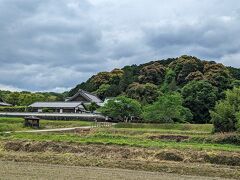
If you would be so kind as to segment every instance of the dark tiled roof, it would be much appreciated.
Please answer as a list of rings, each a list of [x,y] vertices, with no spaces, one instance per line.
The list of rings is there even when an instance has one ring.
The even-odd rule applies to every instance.
[[[100,103],[103,101],[95,95],[86,91],[85,91],[81,89],[80,89],[75,95],[67,99],[66,101],[72,101],[72,100],[80,95],[84,97],[84,98],[90,102]]]

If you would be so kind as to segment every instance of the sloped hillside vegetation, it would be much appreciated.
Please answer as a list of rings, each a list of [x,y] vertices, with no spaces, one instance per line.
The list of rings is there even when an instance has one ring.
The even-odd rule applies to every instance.
[[[240,86],[240,69],[232,67],[227,67],[222,64],[211,61],[201,60],[196,57],[184,55],[177,58],[171,58],[164,60],[152,61],[146,64],[126,66],[121,69],[115,69],[110,72],[101,72],[93,76],[85,82],[81,83],[71,90],[69,91],[68,96],[71,96],[76,93],[80,88],[97,94],[100,98],[104,99],[107,97],[125,96],[139,101],[142,105],[144,107],[152,104],[159,100],[159,98],[165,94],[174,93],[178,93],[182,96],[184,108],[189,108],[193,116],[193,120],[190,122],[197,123],[209,123],[210,119],[210,115],[209,111],[213,109],[217,101],[225,98],[225,91],[234,87]]]

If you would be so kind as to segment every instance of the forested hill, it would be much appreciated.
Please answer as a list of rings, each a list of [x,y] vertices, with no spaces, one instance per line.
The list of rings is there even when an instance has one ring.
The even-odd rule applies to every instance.
[[[231,67],[227,67],[222,64],[217,63],[213,61],[209,61],[201,60],[195,57],[185,55],[178,58],[171,58],[164,60],[152,61],[138,66],[136,65],[126,66],[121,69],[115,69],[110,72],[101,72],[93,76],[85,82],[78,85],[69,92],[67,96],[72,96],[80,89],[96,93],[99,97],[103,99],[106,97],[114,97],[123,94],[140,101],[144,103],[152,103],[158,96],[156,92],[177,91],[193,80],[205,80],[217,88],[220,97],[223,91],[232,87],[240,83],[240,69]]]

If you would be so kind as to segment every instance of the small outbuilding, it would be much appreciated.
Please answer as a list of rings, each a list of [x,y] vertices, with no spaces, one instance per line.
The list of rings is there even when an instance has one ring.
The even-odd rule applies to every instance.
[[[40,118],[33,116],[29,116],[24,118],[25,122],[24,120],[24,126],[27,127],[39,128],[40,127],[39,120],[40,122]]]

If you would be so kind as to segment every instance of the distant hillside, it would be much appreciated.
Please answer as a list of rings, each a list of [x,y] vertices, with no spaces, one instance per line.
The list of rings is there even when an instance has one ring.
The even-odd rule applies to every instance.
[[[227,67],[222,64],[217,63],[213,61],[209,61],[201,60],[195,57],[185,55],[178,58],[171,58],[164,60],[152,61],[144,64],[127,66],[121,69],[115,69],[110,72],[101,72],[93,76],[85,82],[78,85],[76,87],[69,91],[68,96],[72,96],[80,89],[96,93],[101,98],[119,96],[117,95],[123,94],[142,101],[147,101],[146,99],[144,100],[141,94],[145,95],[148,93],[147,90],[149,90],[149,96],[152,96],[151,89],[160,89],[161,91],[174,90],[178,90],[180,89],[189,82],[195,80],[205,80],[209,82],[214,86],[217,87],[219,93],[220,93],[227,89],[232,88],[234,84],[238,84],[240,79],[240,69],[235,68],[231,67]]]

